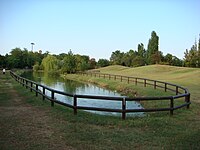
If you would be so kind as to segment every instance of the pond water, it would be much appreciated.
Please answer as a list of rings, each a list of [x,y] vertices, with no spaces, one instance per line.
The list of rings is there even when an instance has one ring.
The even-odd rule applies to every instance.
[[[67,93],[73,94],[88,95],[109,96],[115,97],[122,96],[122,95],[116,92],[105,89],[92,84],[88,84],[66,79],[64,79],[60,77],[51,76],[46,73],[29,72],[25,72],[22,76],[26,78],[47,86],[52,88],[56,90],[63,91]],[[122,101],[99,100],[89,99],[79,99],[78,97],[77,104],[79,106],[97,107],[102,108],[121,109],[122,105],[121,106]],[[63,103],[73,104],[73,99],[72,97],[64,96],[59,94],[55,94],[55,98],[60,101],[65,102]],[[140,109],[143,107],[137,102],[133,101],[130,101],[126,102],[126,108],[129,109]],[[121,113],[110,112],[96,111],[87,111],[90,112],[95,113],[103,115],[108,115],[121,116]],[[127,116],[140,116],[144,114],[145,113],[139,112],[137,113],[127,113]],[[52,94],[48,91],[47,90],[45,94],[49,95]]]

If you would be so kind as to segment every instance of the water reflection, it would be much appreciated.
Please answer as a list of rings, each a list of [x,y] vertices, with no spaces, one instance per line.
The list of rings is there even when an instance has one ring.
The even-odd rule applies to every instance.
[[[55,76],[51,76],[46,73],[29,72],[25,72],[22,76],[29,79],[47,86],[57,90],[66,92],[71,94],[90,95],[112,96],[121,96],[119,93],[115,92],[90,84],[85,84],[83,83],[70,80],[66,80],[60,77]],[[106,108],[121,109],[122,106],[121,101],[98,100],[88,99],[80,99],[79,97],[77,102],[78,106],[84,106],[93,107]],[[72,105],[73,103],[73,99],[72,97],[64,96],[59,94],[55,94],[55,98],[58,100]],[[126,107],[128,109],[134,109],[141,108],[140,104],[136,102],[132,102],[128,101]],[[88,111],[95,113],[105,115],[121,115],[121,113],[104,112],[94,111]],[[141,116],[144,113],[128,113],[127,115]],[[50,96],[52,94],[48,91],[47,90],[45,94],[46,94]]]

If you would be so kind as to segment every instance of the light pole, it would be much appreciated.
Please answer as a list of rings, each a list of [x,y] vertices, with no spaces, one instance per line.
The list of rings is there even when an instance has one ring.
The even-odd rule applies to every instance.
[[[35,44],[36,43],[31,43],[32,47],[32,51],[33,51],[33,47]]]

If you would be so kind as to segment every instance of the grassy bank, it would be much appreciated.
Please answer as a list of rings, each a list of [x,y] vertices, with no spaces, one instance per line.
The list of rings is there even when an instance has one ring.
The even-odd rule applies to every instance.
[[[1,125],[0,132],[0,149],[114,149],[184,149],[198,149],[200,146],[200,126],[199,128],[200,120],[200,112],[198,100],[194,101],[189,110],[183,109],[175,111],[175,115],[170,117],[167,113],[152,113],[149,115],[142,118],[129,118],[123,122],[119,117],[112,117],[96,115],[80,111],[79,111],[77,116],[74,116],[72,110],[56,104],[52,109],[48,101],[42,101],[41,97],[35,97],[35,94],[26,89],[17,83],[7,74],[6,76],[0,75],[1,79],[0,88],[0,121]],[[195,88],[188,89],[192,92],[190,93],[195,93]],[[122,67],[120,72],[113,71],[114,74],[122,73]],[[119,69],[119,66],[113,66]],[[107,69],[111,71],[112,67]],[[106,68],[104,69],[106,73]]]
[[[163,65],[157,65],[147,66],[135,68],[131,68],[122,66],[116,66],[110,66],[98,69],[100,73],[120,75],[125,76],[129,76],[145,78],[164,81],[177,84],[185,87],[192,91],[192,101],[196,101],[200,98],[198,92],[200,89],[198,85],[200,82],[199,78],[200,80],[199,74],[200,76],[200,70],[198,69],[187,68],[175,67]],[[76,80],[84,82],[89,82],[115,91],[115,90],[122,94],[131,97],[150,96],[154,96],[158,97],[175,95],[175,92],[169,91],[165,92],[164,89],[158,88],[155,90],[153,86],[148,85],[145,88],[143,84],[139,84],[135,85],[135,82],[128,84],[127,81],[120,82],[120,78],[116,81],[113,79],[109,80],[108,78],[104,79],[102,76],[101,78],[92,76],[84,76],[76,74],[68,74],[63,76],[65,78]],[[168,107],[169,105],[169,101],[142,101],[142,106],[146,108],[159,108]],[[175,99],[175,106],[183,104],[185,98]],[[191,81],[191,77],[196,80]],[[91,72],[96,71],[97,71],[97,70],[91,70]]]
[[[132,76],[151,79],[164,81],[177,84],[188,88],[191,93],[192,98],[192,102],[193,101],[200,103],[200,93],[199,95],[200,87],[200,69],[198,68],[197,68],[177,67],[164,65],[153,65],[140,67],[134,68],[125,67],[115,65],[117,66],[111,66],[100,69],[99,69],[101,73],[119,74],[120,75]]]

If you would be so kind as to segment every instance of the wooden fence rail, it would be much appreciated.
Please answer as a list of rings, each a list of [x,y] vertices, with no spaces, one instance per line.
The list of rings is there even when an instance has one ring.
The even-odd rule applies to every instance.
[[[125,119],[127,113],[140,112],[150,112],[165,111],[169,111],[171,116],[172,114],[173,116],[173,111],[180,108],[185,107],[189,108],[190,103],[191,105],[190,99],[190,95],[189,91],[185,88],[177,85],[165,82],[153,80],[142,78],[131,77],[116,75],[107,74],[95,73],[87,73],[89,72],[80,73],[83,75],[106,78],[110,79],[119,80],[122,82],[125,81],[128,83],[143,84],[145,88],[148,85],[153,86],[155,90],[157,88],[163,88],[166,92],[167,90],[174,91],[175,95],[171,96],[159,97],[138,97],[130,98],[122,96],[115,97],[109,96],[102,96],[86,95],[72,94],[56,90],[35,82],[27,79],[15,74],[13,71],[10,71],[10,75],[18,82],[27,88],[29,88],[31,92],[34,91],[37,97],[39,93],[41,95],[43,100],[47,99],[51,102],[51,106],[53,107],[55,102],[56,103],[73,109],[74,113],[74,115],[76,115],[78,109],[87,110],[101,111],[110,112],[117,112],[122,114],[122,119]],[[121,109],[101,108],[95,107],[79,106],[77,102],[79,100],[83,99],[85,98],[93,100],[104,100],[117,101],[121,101]],[[167,100],[171,103],[170,104],[164,108],[151,108],[131,109],[127,109],[126,106],[126,102],[129,101],[152,101],[152,103],[155,101],[164,101],[162,100]],[[73,97],[72,101],[73,101],[71,104],[65,103],[56,99],[54,94],[59,94],[64,96]],[[185,100],[183,104],[176,106],[174,106],[174,101],[180,98],[185,98]],[[52,93],[48,96],[45,92],[49,92]]]

